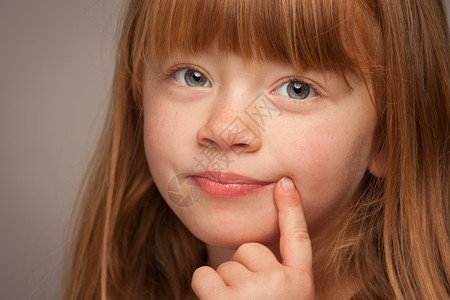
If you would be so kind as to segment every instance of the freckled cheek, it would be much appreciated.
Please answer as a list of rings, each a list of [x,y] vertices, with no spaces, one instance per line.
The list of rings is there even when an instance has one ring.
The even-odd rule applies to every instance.
[[[156,95],[150,94],[146,96],[144,107],[144,124],[147,137],[151,137],[156,142],[161,143],[165,143],[176,139],[177,130],[175,130],[179,124],[180,119],[177,110],[169,105],[168,101],[156,93]]]
[[[197,120],[193,119],[192,113],[188,110],[173,105],[168,101],[153,99],[153,102],[144,107],[144,140],[147,159],[152,169],[160,168],[166,170],[170,169],[174,172],[185,172],[187,167],[194,163],[194,157],[196,153],[192,146],[196,138]]]
[[[286,157],[290,157],[289,161],[293,164],[293,170],[294,174],[305,181],[309,178],[314,178],[319,175],[324,176],[326,172],[325,171],[330,169],[330,162],[333,158],[333,152],[330,146],[330,140],[324,139],[321,134],[315,133],[304,133],[293,138],[289,144],[290,150]]]
[[[289,150],[284,150],[284,165],[292,174],[301,191],[302,197],[312,199],[313,197],[317,203],[318,198],[329,198],[341,191],[342,187],[349,178],[349,170],[347,164],[350,149],[344,147],[342,139],[338,138],[339,135],[332,136],[326,131],[316,131],[304,132],[290,137]]]
[[[326,130],[317,130],[299,134],[294,138],[290,139],[290,152],[285,155],[286,160],[294,163],[290,165],[285,165],[293,174],[305,204],[305,211],[309,211],[309,217],[313,219],[316,214],[336,210],[349,201],[367,168],[368,160],[370,156],[371,139],[370,130],[363,130],[359,132],[350,131],[343,127],[336,127],[332,134]]]
[[[174,146],[180,138],[177,132],[172,128],[178,124],[177,118],[170,114],[164,106],[160,105],[157,99],[152,99],[152,103],[147,102],[144,106],[143,118],[144,126],[143,130],[145,150],[148,162],[151,168],[153,174],[160,166],[168,163],[170,157],[174,155],[173,151],[176,149]]]

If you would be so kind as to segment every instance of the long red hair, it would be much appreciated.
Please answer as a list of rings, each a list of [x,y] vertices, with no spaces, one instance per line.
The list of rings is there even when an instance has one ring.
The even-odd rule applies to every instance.
[[[65,299],[141,299],[181,299],[191,296],[190,283],[192,273],[198,266],[205,263],[205,251],[201,243],[180,222],[165,203],[153,183],[145,158],[142,133],[142,76],[148,60],[160,60],[178,51],[193,53],[217,42],[220,51],[231,51],[246,59],[259,58],[290,62],[300,70],[315,69],[359,77],[371,83],[373,101],[378,113],[378,123],[375,139],[384,174],[366,174],[348,214],[334,233],[335,238],[328,248],[314,254],[314,269],[317,289],[331,290],[341,276],[352,278],[361,289],[355,298],[374,299],[447,299],[450,293],[449,188],[449,103],[450,57],[449,40],[442,2],[435,0],[264,0],[152,0],[131,0],[124,18],[122,37],[119,45],[112,101],[103,133],[83,186],[77,229],[74,237],[72,267]]]

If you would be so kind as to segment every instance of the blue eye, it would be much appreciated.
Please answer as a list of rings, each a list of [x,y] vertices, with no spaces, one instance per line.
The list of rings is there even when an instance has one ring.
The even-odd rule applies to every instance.
[[[293,80],[291,81],[286,82],[279,87],[275,90],[276,94],[294,99],[298,100],[302,100],[310,98],[316,97],[319,95],[317,91],[310,85],[301,81]]]
[[[209,79],[203,74],[199,71],[192,69],[188,68],[184,68],[179,70],[174,73],[174,79],[178,82],[184,85],[186,85],[192,87],[210,87],[211,83]]]

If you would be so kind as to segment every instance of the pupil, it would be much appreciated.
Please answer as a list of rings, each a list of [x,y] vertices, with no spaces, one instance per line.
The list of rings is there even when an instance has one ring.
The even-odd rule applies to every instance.
[[[201,74],[198,72],[194,72],[193,75],[193,79],[198,82],[199,81],[201,80]]]
[[[302,85],[300,83],[296,82],[295,84],[294,82],[294,92],[298,94],[300,94],[302,91]]]

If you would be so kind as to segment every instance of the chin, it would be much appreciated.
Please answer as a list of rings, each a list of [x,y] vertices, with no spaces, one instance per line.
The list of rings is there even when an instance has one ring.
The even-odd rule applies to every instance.
[[[231,222],[223,223],[218,220],[210,222],[206,225],[202,225],[198,223],[190,225],[185,223],[190,231],[199,239],[205,243],[213,246],[230,249],[236,249],[241,245],[246,243],[255,242],[263,244],[267,246],[273,245],[279,241],[279,232],[277,219],[273,218],[272,220],[256,221],[252,222],[251,220],[232,220]]]

